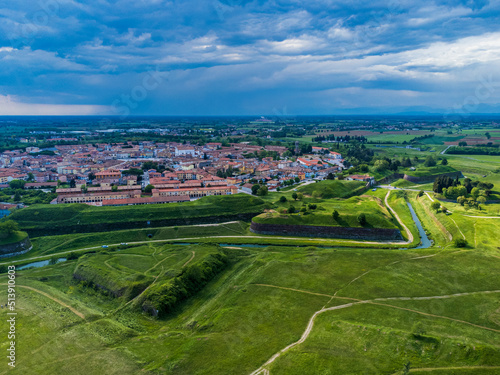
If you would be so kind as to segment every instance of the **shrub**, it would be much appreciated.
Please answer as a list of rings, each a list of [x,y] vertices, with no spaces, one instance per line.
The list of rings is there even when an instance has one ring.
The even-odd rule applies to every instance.
[[[431,203],[431,208],[434,210],[438,211],[440,209],[441,205],[438,201],[435,201]]]
[[[226,268],[229,262],[226,253],[209,254],[201,263],[192,265],[186,268],[176,277],[163,283],[150,288],[145,294],[145,300],[142,306],[143,310],[159,317],[163,317],[169,313],[181,302],[192,296],[206,285],[211,280]]]
[[[367,223],[366,216],[364,213],[362,213],[357,217],[358,221],[361,225],[365,225]]]
[[[75,260],[79,258],[80,256],[81,255],[75,252],[71,252],[67,257],[67,260]]]
[[[422,197],[424,195],[424,191],[422,190],[421,189],[418,193],[418,197]]]
[[[285,203],[287,200],[288,199],[284,196],[281,196],[279,200],[281,203]]]
[[[332,214],[334,220],[337,221],[340,215],[338,211],[336,210],[334,210]]]
[[[429,167],[436,166],[436,160],[430,155],[425,159],[424,164],[425,167]]]
[[[467,240],[462,238],[458,238],[454,240],[454,244],[456,248],[457,247],[462,248],[467,246],[468,244]]]

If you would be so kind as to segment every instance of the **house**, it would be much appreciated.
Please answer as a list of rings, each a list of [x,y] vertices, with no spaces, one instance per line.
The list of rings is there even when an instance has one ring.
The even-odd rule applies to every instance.
[[[312,148],[312,152],[316,154],[323,153],[325,153],[329,151],[329,149],[324,147],[319,147],[313,146]]]
[[[253,184],[249,183],[245,183],[247,184],[244,184],[241,188],[242,191],[249,194],[252,194],[252,190]]]
[[[371,185],[373,185],[375,182],[375,178],[368,175],[351,175],[346,177],[346,180],[353,181],[358,181],[367,182]]]
[[[313,159],[297,158],[297,162],[301,165],[306,167],[307,168],[311,168],[315,167],[320,166],[323,164],[321,160],[317,159]]]
[[[176,146],[175,149],[175,156],[189,156],[194,157],[196,153],[195,152],[195,147],[193,146]]]

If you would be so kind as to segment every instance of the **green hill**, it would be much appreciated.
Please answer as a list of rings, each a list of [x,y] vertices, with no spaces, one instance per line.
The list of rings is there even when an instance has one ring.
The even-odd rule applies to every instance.
[[[357,181],[328,180],[324,180],[316,183],[306,185],[301,187],[296,190],[306,195],[308,195],[324,199],[337,198],[344,198],[349,197],[355,194],[355,192],[365,186],[365,183]]]
[[[205,219],[214,220],[218,217],[222,220],[231,219],[236,219],[240,216],[250,216],[260,214],[268,206],[262,199],[244,194],[227,196],[210,196],[191,202],[182,203],[113,207],[96,207],[83,204],[41,205],[36,205],[16,211],[11,216],[23,230],[27,230],[33,236],[62,233],[93,231],[101,231],[140,227],[147,227],[148,225],[155,226],[195,224],[201,222]]]

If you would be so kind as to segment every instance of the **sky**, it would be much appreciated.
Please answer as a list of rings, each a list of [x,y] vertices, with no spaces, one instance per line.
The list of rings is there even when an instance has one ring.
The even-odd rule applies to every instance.
[[[0,0],[0,115],[116,115],[124,117],[136,115],[272,115],[276,116],[352,114],[437,113],[467,116],[473,113],[500,113],[500,0],[433,1],[407,0],[336,1],[318,0],[296,1],[192,0],[173,1],[155,0],[31,0]]]

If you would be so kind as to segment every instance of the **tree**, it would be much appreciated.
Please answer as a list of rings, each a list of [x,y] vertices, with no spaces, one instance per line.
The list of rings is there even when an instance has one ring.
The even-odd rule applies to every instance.
[[[151,184],[149,184],[145,187],[144,192],[147,193],[151,193],[154,188],[156,188]]]
[[[441,162],[442,165],[448,165],[448,160],[445,158],[443,158],[443,160]]]
[[[298,196],[299,195],[295,192],[293,192],[292,197],[294,200],[297,200]]]
[[[367,221],[366,216],[364,213],[362,213],[357,217],[358,221],[362,226],[366,224]]]
[[[480,193],[480,189],[478,187],[474,187],[474,189],[473,187],[470,193],[474,199],[477,199]]]
[[[386,160],[378,160],[374,163],[374,167],[375,171],[380,172],[387,170],[389,167],[389,162]]]
[[[424,191],[422,190],[421,189],[418,193],[418,197],[422,197],[424,195]]]
[[[458,203],[463,206],[464,206],[464,204],[466,200],[465,196],[459,196],[457,199],[457,203]]]
[[[424,166],[427,167],[431,167],[436,165],[436,162],[434,158],[430,155],[428,156],[427,156],[424,162]]]
[[[279,200],[281,203],[285,203],[287,200],[288,199],[284,196],[281,196]]]
[[[328,174],[326,178],[328,180],[334,180],[335,178],[334,174],[331,172],[329,173]]]
[[[339,212],[336,210],[334,210],[332,214],[334,220],[337,221],[338,221],[338,220],[340,216]]]
[[[492,137],[491,136],[489,132],[486,132],[485,135],[488,140]]]
[[[35,177],[33,173],[31,172],[30,171],[27,175],[27,181],[35,181]]]
[[[458,144],[459,147],[463,147],[467,146],[467,142],[463,141],[460,141]]]
[[[303,198],[303,194],[299,192],[297,195],[298,200],[302,200]]]
[[[92,172],[91,171],[88,175],[88,179],[91,181],[93,181],[96,177],[96,175]]]
[[[441,205],[438,201],[435,201],[431,203],[431,208],[434,210],[438,211],[440,209]]]
[[[9,182],[9,187],[13,189],[23,189],[26,183],[26,181],[22,180],[13,180]]]
[[[264,196],[268,194],[268,187],[266,185],[262,185],[257,191],[257,196]]]
[[[20,195],[19,190],[16,190],[14,197],[14,201],[17,202],[19,202],[21,199],[21,193]]]
[[[479,196],[477,199],[478,202],[482,204],[485,204],[487,200],[488,199],[484,196]]]
[[[70,188],[75,188],[76,186],[76,181],[75,179],[71,179],[70,182]]]
[[[254,184],[251,189],[252,190],[252,194],[255,195],[257,195],[258,190],[260,189],[260,185],[258,184]]]
[[[289,212],[287,213],[294,213],[295,211],[295,207],[292,205],[290,205],[287,211]]]
[[[11,220],[8,220],[0,224],[0,233],[5,233],[3,234],[9,235],[13,234],[15,232],[19,231],[19,227],[17,223],[15,221]]]

